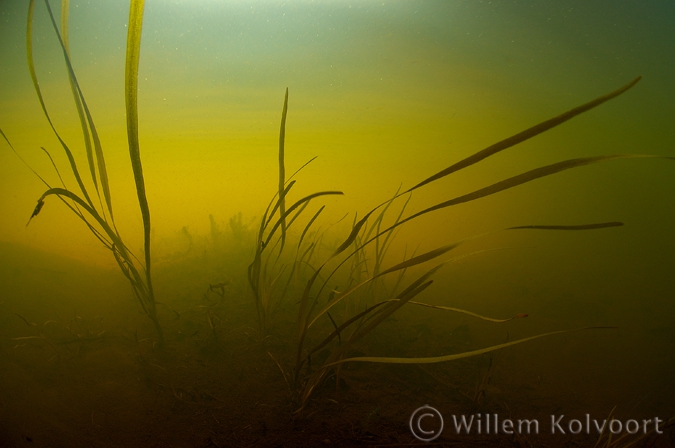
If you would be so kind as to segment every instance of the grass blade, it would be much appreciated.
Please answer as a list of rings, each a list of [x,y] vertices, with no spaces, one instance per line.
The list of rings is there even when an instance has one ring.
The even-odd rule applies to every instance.
[[[93,204],[90,198],[79,173],[76,162],[69,148],[56,129],[47,110],[38,81],[33,58],[33,23],[35,0],[30,0],[28,12],[26,38],[27,54],[27,61],[30,75],[40,104],[44,114],[51,128],[65,152],[72,170],[74,176],[77,182],[81,192],[85,198],[87,203],[93,207]],[[51,12],[48,1],[45,0],[48,10]],[[60,41],[60,35],[57,34]]]
[[[641,80],[641,76],[639,76],[627,84],[616,90],[570,110],[562,114],[538,124],[521,132],[488,147],[468,157],[433,175],[409,189],[405,193],[410,192],[428,184],[481,161],[499,152],[509,148],[549,130],[553,128],[618,96],[630,89]]]
[[[64,58],[68,71],[69,81],[81,124],[89,164],[93,182],[100,202],[99,190],[92,153],[89,130],[91,130],[91,136],[93,140],[99,177],[108,211],[114,226],[111,198],[106,166],[102,148],[94,122],[76,77],[70,58],[67,38],[68,34],[68,12],[69,0],[62,0],[61,22],[62,26],[60,34],[52,11],[48,0],[44,0],[46,5],[52,25],[62,50]]]
[[[144,5],[144,0],[131,0],[128,29],[125,68],[125,99],[127,123],[127,130],[129,150],[139,204],[143,221],[144,231],[145,276],[149,297],[148,314],[155,325],[159,338],[159,346],[163,345],[163,333],[156,316],[154,293],[151,275],[151,257],[150,244],[151,230],[150,213],[146,193],[140,151],[138,129],[138,110],[137,106],[138,74]]]
[[[137,86],[138,82],[138,72],[144,0],[132,0],[131,3],[128,29],[125,70],[125,98],[129,152],[131,160],[135,183],[144,226],[144,243],[146,267],[146,271],[150,273],[150,214],[145,189],[138,134]]]
[[[451,311],[464,314],[483,320],[498,323],[504,323],[515,319],[528,317],[528,314],[520,313],[510,318],[504,319],[497,319],[484,316],[478,314],[470,311],[461,309],[437,305],[434,305],[420,302],[412,301],[408,301],[408,303],[420,306],[436,309],[442,310]]]
[[[425,364],[445,362],[457,360],[480,355],[512,346],[536,339],[548,336],[579,331],[595,329],[614,329],[618,327],[609,327],[597,326],[595,327],[587,327],[575,329],[554,331],[520,339],[476,350],[456,354],[434,357],[403,358],[391,357],[358,357],[348,358],[333,362],[324,366],[324,368],[348,362],[368,362],[379,363],[402,364]]]
[[[91,176],[95,188],[98,193],[98,185],[91,141],[89,131],[76,85],[76,81],[68,69],[70,87],[73,97],[80,122],[82,132],[85,145],[85,148]],[[70,61],[68,25],[69,23],[69,0],[61,0],[61,18],[60,22],[61,40],[64,52]]]
[[[279,172],[279,188],[278,186],[281,227],[281,245],[280,254],[285,244],[286,234],[286,221],[285,198],[284,186],[285,184],[285,153],[284,149],[285,141],[285,132],[288,103],[288,87],[286,89],[280,128],[278,160]]]
[[[461,242],[451,245],[442,247],[412,258],[396,265],[371,277],[352,287],[340,294],[336,294],[312,319],[307,326],[307,328],[311,327],[321,316],[327,312],[334,306],[358,289],[378,278],[390,273],[404,269],[424,263],[444,254],[460,245]],[[439,266],[433,270],[435,271],[439,267]]]
[[[314,222],[325,208],[324,204],[313,216],[309,221],[303,230],[303,231],[299,239],[298,246],[298,250],[300,250],[300,248],[304,239],[309,229]]]
[[[448,207],[476,200],[526,183],[570,169],[596,163],[618,159],[631,158],[657,158],[675,160],[675,157],[635,154],[618,154],[620,155],[597,156],[582,158],[570,159],[541,167],[520,174],[464,195],[448,200],[427,208],[412,215],[394,224],[366,242],[364,245],[368,244],[378,237],[394,228],[428,213]]]
[[[51,188],[49,184],[26,162],[16,150],[0,127],[0,133],[6,142],[14,153],[25,166],[34,174],[49,188]],[[51,160],[51,155],[50,158]]]
[[[411,258],[405,261],[385,270],[373,277],[373,279],[399,270],[404,269],[423,263],[444,254],[453,249],[459,246],[463,242],[459,242],[436,249]]]
[[[280,227],[284,228],[283,227],[286,217],[290,214],[297,208],[307,202],[317,197],[325,196],[330,195],[343,195],[344,193],[340,191],[323,191],[314,193],[304,197],[298,200],[281,215],[273,227],[265,240],[264,247],[268,245],[273,236]]]
[[[506,230],[526,229],[547,230],[592,230],[604,228],[615,227],[623,226],[625,224],[621,222],[606,222],[604,223],[599,223],[580,225],[536,225],[518,226],[507,228]]]

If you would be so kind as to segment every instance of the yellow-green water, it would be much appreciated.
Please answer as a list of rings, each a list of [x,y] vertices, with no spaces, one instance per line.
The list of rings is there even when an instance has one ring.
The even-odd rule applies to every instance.
[[[253,229],[277,187],[277,145],[284,90],[290,91],[286,139],[287,176],[315,155],[319,157],[298,175],[295,198],[320,190],[343,190],[344,197],[329,198],[321,223],[325,227],[349,214],[326,235],[330,241],[344,239],[356,212],[359,217],[394,194],[484,147],[617,88],[640,75],[644,78],[627,93],[554,129],[418,191],[408,207],[411,212],[543,165],[575,157],[616,154],[675,156],[675,89],[672,82],[675,8],[666,2],[517,2],[513,1],[379,2],[147,2],[139,74],[139,120],[141,153],[152,219],[158,300],[184,310],[194,308],[207,285],[230,277],[239,282],[242,307],[254,308],[242,274],[252,258],[252,240],[215,244],[208,215],[227,233],[229,218],[239,213]],[[654,395],[674,396],[667,372],[673,368],[675,237],[675,161],[631,158],[567,171],[473,202],[428,215],[399,232],[390,265],[406,251],[427,250],[484,232],[495,232],[471,244],[465,252],[498,247],[439,273],[425,300],[503,317],[526,311],[531,317],[508,329],[513,336],[588,325],[618,325],[615,336],[583,334],[584,348],[561,350],[561,356],[580,367],[603,352],[611,371],[620,374],[624,363],[633,392],[616,399],[634,405],[644,395],[648,409],[674,413],[673,405],[656,405]],[[45,187],[2,141],[0,145],[0,240],[4,244],[3,272],[5,339],[24,335],[14,313],[58,320],[35,278],[52,279],[53,268],[60,256],[101,267],[120,288],[88,289],[100,304],[124,294],[130,311],[136,307],[111,256],[72,213],[52,197],[28,227],[26,223]],[[133,251],[142,254],[142,229],[127,147],[124,101],[124,62],[128,5],[124,2],[70,2],[70,49],[73,65],[103,142],[118,227]],[[40,146],[48,149],[65,175],[68,163],[40,108],[28,73],[25,48],[27,5],[22,2],[0,3],[0,126],[22,157],[52,184],[59,182]],[[37,1],[34,28],[34,55],[38,78],[53,122],[86,173],[83,145],[62,55],[43,3]],[[572,225],[622,220],[623,227],[582,232],[500,231],[507,227],[532,224]],[[79,297],[82,264],[72,263],[73,273],[46,281],[44,288]],[[526,353],[538,357],[558,346],[553,341],[509,355],[514,361]],[[493,340],[474,339],[476,347],[503,341],[503,329]],[[603,404],[611,403],[611,383],[604,383]],[[17,254],[23,251],[42,261],[25,263]],[[595,385],[608,372],[589,374]],[[529,377],[526,355],[522,375]]]

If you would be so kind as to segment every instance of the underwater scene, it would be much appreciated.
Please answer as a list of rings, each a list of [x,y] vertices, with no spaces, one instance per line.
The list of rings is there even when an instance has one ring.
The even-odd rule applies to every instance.
[[[675,6],[672,2],[464,0],[432,1],[142,1],[19,0],[0,2],[0,447],[347,447],[351,446],[590,447],[675,447],[675,58]]]

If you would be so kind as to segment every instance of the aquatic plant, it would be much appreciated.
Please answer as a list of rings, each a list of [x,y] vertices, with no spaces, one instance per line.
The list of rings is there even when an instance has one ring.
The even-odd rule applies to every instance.
[[[57,346],[64,346],[71,359],[78,355],[83,344],[89,343],[96,340],[100,340],[105,335],[105,330],[101,330],[102,316],[97,316],[90,319],[86,319],[80,316],[75,312],[72,319],[70,319],[67,325],[63,322],[53,320],[49,320],[41,324],[30,321],[18,313],[14,313],[17,317],[23,321],[28,327],[33,329],[33,335],[13,337],[9,340],[16,342],[14,349],[37,343],[39,347],[50,347],[51,349],[48,353],[52,354],[47,361],[49,362],[55,359],[61,360],[61,354]],[[69,348],[71,344],[75,344],[75,353]]]
[[[438,259],[476,236],[411,257],[386,269],[381,269],[388,242],[394,230],[424,215],[459,204],[477,200],[520,185],[573,168],[621,158],[651,158],[659,156],[635,154],[623,154],[570,159],[533,169],[463,195],[452,198],[403,217],[407,202],[393,223],[383,229],[381,225],[384,212],[396,200],[436,181],[477,163],[491,156],[553,128],[622,94],[634,86],[642,78],[638,77],[619,89],[543,122],[492,145],[438,172],[372,209],[360,220],[355,219],[349,236],[322,264],[312,267],[313,273],[306,284],[299,302],[297,325],[297,345],[294,370],[289,375],[275,359],[289,385],[298,393],[300,409],[304,407],[315,388],[324,380],[331,368],[338,371],[345,362],[365,362],[407,364],[420,364],[446,362],[479,355],[547,336],[598,327],[553,331],[467,352],[433,357],[415,358],[383,357],[348,357],[348,353],[360,341],[389,317],[407,304],[460,313],[491,322],[500,323],[528,316],[521,313],[507,319],[498,319],[480,315],[467,310],[428,304],[411,300],[433,284],[431,277],[444,265],[479,252],[457,256],[441,262],[418,277],[392,298],[378,298],[360,311],[346,316],[339,326],[329,312],[339,303],[343,303],[356,292],[391,274],[398,274],[397,286],[408,269]],[[261,223],[255,260],[249,268],[249,279],[255,295],[259,316],[263,322],[271,293],[281,274],[271,278],[265,274],[271,253],[263,264],[262,254],[268,247],[274,233],[281,227],[281,232],[275,243],[280,255],[285,245],[287,227],[286,218],[291,211],[305,202],[299,201],[285,212],[284,201],[293,184],[283,180],[284,142],[288,95],[287,91],[282,116],[279,151],[279,190],[268,206]],[[619,221],[576,225],[527,225],[512,227],[506,230],[522,229],[580,231],[622,226]],[[311,349],[305,347],[309,330],[326,315],[335,329]],[[342,266],[351,258],[352,264],[349,286],[341,291],[328,289],[328,284]],[[365,248],[372,243],[376,243],[373,270],[364,269],[365,279],[361,278],[360,266],[366,263]],[[312,356],[332,343],[329,356],[313,371],[311,364]],[[279,210],[278,216],[266,238],[263,234],[272,222],[272,216]],[[367,226],[368,219],[379,209],[383,209],[371,226]],[[336,263],[335,267],[324,277],[321,273]],[[314,221],[322,209],[308,223],[302,235]],[[297,212],[291,222],[302,212],[303,208]],[[338,193],[323,192],[316,195]],[[316,196],[307,196],[306,201]]]
[[[313,224],[325,208],[320,208],[305,225],[294,251],[294,258],[288,271],[285,285],[281,280],[288,265],[278,261],[291,250],[287,244],[287,234],[290,228],[305,211],[313,199],[331,195],[342,195],[342,191],[322,191],[310,194],[297,200],[287,207],[286,203],[290,192],[296,181],[292,179],[305,167],[315,159],[312,159],[302,166],[287,179],[285,177],[285,130],[288,105],[288,89],[286,89],[281,121],[278,156],[278,190],[269,203],[262,217],[256,239],[256,248],[253,262],[248,266],[248,281],[254,296],[258,317],[261,336],[263,340],[269,324],[268,320],[273,306],[278,305],[283,299],[291,281],[295,278],[300,266],[308,263],[317,246],[316,241],[309,244],[307,248],[301,252],[305,238]],[[281,293],[275,297],[275,292],[280,289]]]
[[[116,227],[104,153],[95,124],[71,63],[68,41],[68,0],[62,0],[61,9],[60,32],[48,0],[45,3],[52,25],[62,50],[73,98],[79,117],[93,191],[83,181],[78,165],[70,148],[60,135],[51,119],[40,88],[35,68],[33,54],[33,23],[35,0],[29,2],[26,39],[28,67],[34,87],[44,115],[67,157],[70,170],[77,183],[77,188],[70,188],[66,186],[60,171],[48,150],[42,148],[49,158],[62,186],[53,187],[41,176],[29,166],[31,170],[48,188],[39,199],[29,221],[39,214],[48,198],[52,196],[59,198],[87,227],[92,233],[113,255],[121,271],[130,282],[134,293],[146,315],[150,318],[157,331],[159,346],[163,344],[163,332],[157,316],[151,272],[150,232],[151,228],[149,207],[146,195],[138,136],[137,85],[144,0],[132,0],[130,6],[125,69],[125,95],[128,144],[138,201],[144,226],[144,264],[135,256],[124,242]],[[4,133],[0,130],[4,139],[24,163],[28,165],[15,150]]]

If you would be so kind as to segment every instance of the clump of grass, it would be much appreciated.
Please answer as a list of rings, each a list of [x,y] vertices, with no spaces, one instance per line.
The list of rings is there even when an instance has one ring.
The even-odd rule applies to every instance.
[[[426,304],[411,300],[424,291],[433,283],[432,276],[446,264],[479,252],[446,259],[420,275],[392,298],[379,298],[361,311],[348,316],[338,325],[329,313],[338,303],[342,303],[358,291],[387,276],[398,274],[397,285],[408,269],[445,258],[447,253],[477,236],[413,256],[386,269],[382,269],[384,254],[381,248],[386,248],[394,230],[424,215],[459,204],[480,199],[559,172],[592,164],[622,158],[650,158],[658,156],[629,154],[585,157],[566,160],[534,169],[460,196],[446,200],[404,217],[405,203],[401,208],[401,212],[391,225],[381,228],[383,212],[376,218],[373,225],[367,226],[368,221],[380,209],[386,210],[394,201],[419,189],[546,131],[626,92],[639,81],[638,77],[623,87],[494,144],[440,171],[370,210],[362,219],[354,221],[351,233],[337,249],[320,265],[314,268],[314,273],[307,282],[300,300],[297,325],[297,351],[292,383],[298,394],[300,409],[304,407],[312,393],[332,369],[338,370],[345,362],[365,362],[407,364],[420,364],[446,362],[480,355],[543,337],[574,331],[601,327],[553,331],[462,353],[431,357],[383,357],[371,356],[349,357],[349,352],[367,335],[393,314],[407,304],[460,313],[495,323],[501,323],[528,316],[521,313],[507,319],[498,319],[477,314],[467,310]],[[340,268],[351,259],[355,267],[365,264],[365,247],[374,243],[375,249],[373,268],[365,277],[353,282],[343,291],[330,290],[328,286]],[[621,226],[619,221],[575,225],[523,225],[508,229],[584,231]],[[318,344],[311,348],[306,348],[309,330],[324,316],[329,317],[335,329]],[[311,356],[327,346],[331,346],[329,357],[317,368],[311,369]],[[338,264],[326,275],[322,274],[334,261]],[[280,190],[280,199],[286,193]],[[319,298],[327,295],[325,302]],[[282,124],[286,115],[284,110]]]
[[[53,196],[61,200],[87,227],[92,233],[113,255],[121,271],[130,282],[134,293],[146,315],[150,318],[156,328],[159,345],[164,344],[163,332],[157,316],[151,272],[150,234],[151,230],[150,213],[145,188],[138,136],[137,88],[138,71],[144,0],[131,0],[126,53],[125,78],[125,92],[128,144],[138,201],[143,221],[144,233],[144,262],[140,261],[128,248],[117,229],[113,211],[113,205],[103,150],[96,127],[72,66],[68,47],[68,0],[63,0],[61,6],[61,27],[60,32],[48,0],[45,3],[52,25],[62,50],[72,94],[78,114],[85,147],[88,169],[93,189],[85,184],[76,160],[69,146],[63,139],[53,123],[42,95],[35,68],[33,54],[33,21],[35,0],[29,2],[26,39],[28,66],[33,85],[45,117],[64,151],[69,163],[68,167],[77,183],[76,187],[67,187],[55,162],[48,150],[42,148],[49,158],[60,181],[60,186],[54,187],[29,166],[32,172],[48,187],[39,199],[28,222],[39,214],[48,198]],[[22,161],[26,163],[12,146],[5,134],[0,130],[1,135]]]
[[[287,292],[291,282],[296,279],[301,266],[308,265],[318,245],[317,240],[305,246],[302,245],[310,229],[325,207],[321,206],[306,223],[296,244],[291,247],[287,244],[287,233],[309,207],[311,201],[317,198],[333,195],[342,195],[342,191],[320,191],[305,196],[287,206],[288,195],[296,182],[293,178],[305,167],[315,159],[312,159],[301,167],[287,179],[285,175],[285,130],[288,105],[288,89],[286,89],[280,131],[278,158],[279,171],[278,180],[278,190],[268,205],[262,217],[256,239],[256,248],[253,262],[248,266],[248,281],[254,296],[258,317],[260,334],[263,341],[268,328],[270,315],[274,307],[280,304]],[[293,256],[293,261],[285,264],[283,259],[288,256]]]

